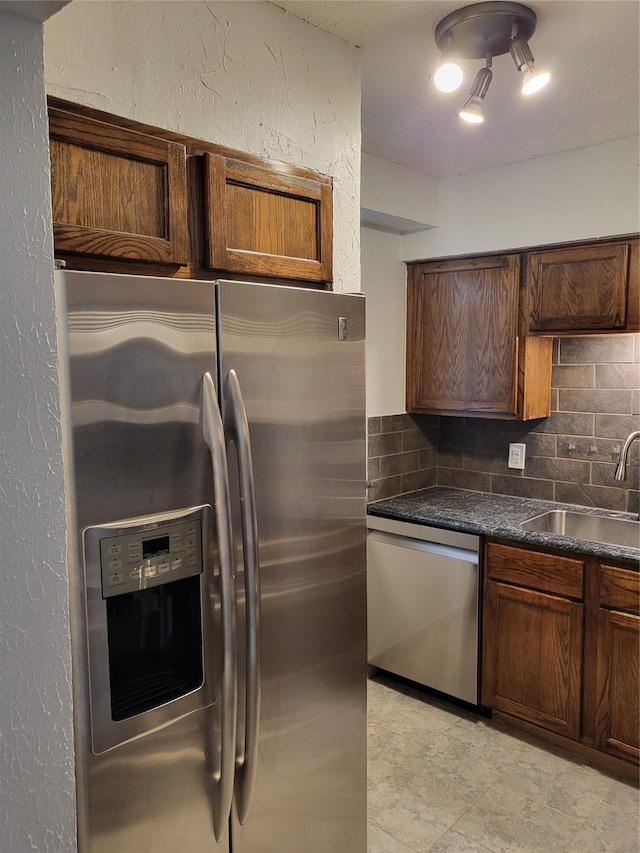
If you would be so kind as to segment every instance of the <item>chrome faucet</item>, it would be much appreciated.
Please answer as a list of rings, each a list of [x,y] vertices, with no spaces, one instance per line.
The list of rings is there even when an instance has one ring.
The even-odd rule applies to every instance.
[[[626,479],[626,474],[627,460],[630,446],[634,439],[640,438],[640,430],[637,430],[630,433],[623,445],[614,474],[614,480],[621,481]]]

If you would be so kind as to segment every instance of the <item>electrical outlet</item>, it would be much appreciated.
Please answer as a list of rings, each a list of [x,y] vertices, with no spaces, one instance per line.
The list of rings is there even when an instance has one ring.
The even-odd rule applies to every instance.
[[[525,459],[526,445],[523,443],[510,443],[509,446],[508,467],[511,468],[523,470],[525,466]]]

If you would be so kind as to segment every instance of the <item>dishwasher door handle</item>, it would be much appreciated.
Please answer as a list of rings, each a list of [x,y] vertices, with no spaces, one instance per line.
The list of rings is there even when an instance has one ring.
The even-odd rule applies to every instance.
[[[420,539],[414,539],[396,534],[387,533],[376,530],[370,530],[367,537],[373,541],[385,542],[392,545],[439,556],[464,562],[478,564],[479,558],[478,553],[474,551],[427,541]]]

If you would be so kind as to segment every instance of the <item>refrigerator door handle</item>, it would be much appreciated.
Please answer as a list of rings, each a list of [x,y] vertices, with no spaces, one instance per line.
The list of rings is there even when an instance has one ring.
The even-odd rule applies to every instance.
[[[233,541],[231,519],[231,507],[225,438],[212,375],[208,372],[203,375],[202,396],[202,422],[203,438],[210,450],[214,488],[214,505],[220,573],[220,603],[222,638],[222,664],[220,730],[220,761],[219,776],[213,780],[213,821],[216,840],[221,841],[227,831],[233,798],[235,763],[235,748],[237,721],[237,665],[235,576],[233,558]]]
[[[236,807],[240,824],[244,823],[248,815],[256,779],[261,695],[261,683],[260,662],[261,657],[260,632],[261,609],[260,600],[260,579],[255,491],[251,446],[247,417],[239,381],[235,371],[230,369],[225,382],[225,426],[228,440],[234,441],[237,450],[244,562],[246,614],[246,718],[244,753],[240,758],[237,770]]]

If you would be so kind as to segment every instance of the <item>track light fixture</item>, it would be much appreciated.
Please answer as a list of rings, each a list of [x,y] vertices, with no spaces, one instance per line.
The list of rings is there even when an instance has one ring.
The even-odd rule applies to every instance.
[[[549,82],[550,73],[534,70],[534,58],[528,43],[536,28],[537,18],[532,9],[520,3],[497,0],[494,2],[481,2],[461,8],[447,16],[437,25],[435,33],[436,44],[441,51],[441,63],[434,76],[434,84],[442,92],[456,91],[462,83],[463,73],[458,60],[486,58],[486,66],[478,72],[466,103],[458,115],[467,121],[477,123],[483,122],[482,104],[492,78],[491,57],[510,53],[518,70],[522,75],[522,93],[528,95],[538,91]]]

